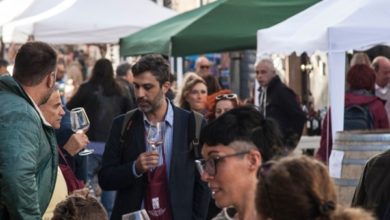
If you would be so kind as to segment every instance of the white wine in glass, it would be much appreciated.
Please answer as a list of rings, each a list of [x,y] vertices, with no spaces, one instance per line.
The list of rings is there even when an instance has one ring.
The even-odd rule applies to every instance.
[[[162,122],[158,122],[154,124],[151,124],[148,129],[147,138],[147,143],[151,146],[152,150],[153,151],[157,151],[158,153],[158,147],[163,144],[164,138],[164,123]]]
[[[89,120],[85,111],[84,108],[80,107],[76,108],[75,108],[70,111],[71,127],[72,130],[76,133],[85,133],[88,131],[90,124]],[[79,153],[80,156],[83,156],[88,155],[93,153],[95,151],[92,149],[85,149],[80,152]]]

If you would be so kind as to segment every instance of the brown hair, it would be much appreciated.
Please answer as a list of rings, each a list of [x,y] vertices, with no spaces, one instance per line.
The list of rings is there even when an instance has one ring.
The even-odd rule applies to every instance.
[[[178,106],[187,110],[191,110],[190,104],[186,101],[187,94],[188,95],[191,91],[192,89],[196,84],[201,83],[207,86],[204,80],[199,76],[195,73],[191,72],[188,73],[187,72],[183,81],[183,85],[179,91],[179,92],[175,100],[175,102]]]
[[[98,202],[96,198],[92,197],[86,197],[73,195],[68,197],[67,199],[57,204],[56,209],[55,207],[54,214],[52,220],[109,220],[106,212],[102,205]]]
[[[324,220],[332,220],[341,219],[345,220],[354,219],[373,219],[370,214],[358,209],[343,209],[337,206],[337,198],[335,188],[326,168],[322,163],[318,161],[305,156],[296,156],[292,157],[287,157],[283,158],[277,162],[274,161],[264,164],[260,170],[260,174],[256,197],[256,208],[260,215],[265,219],[270,218],[273,220],[299,220],[303,219]]]

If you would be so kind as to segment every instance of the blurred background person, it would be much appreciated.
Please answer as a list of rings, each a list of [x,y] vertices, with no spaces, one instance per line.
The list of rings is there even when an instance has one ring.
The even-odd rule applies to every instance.
[[[196,161],[199,170],[203,181],[207,182],[210,188],[217,207],[224,208],[222,212],[217,215],[213,220],[236,219],[242,220],[247,219],[257,219],[257,214],[255,208],[255,196],[257,180],[257,172],[262,163],[282,153],[282,146],[281,135],[275,122],[271,120],[263,118],[259,111],[252,107],[247,106],[233,109],[215,120],[211,122],[202,129],[200,137],[200,143],[202,147],[202,155],[204,159]]]
[[[326,219],[333,220],[374,220],[373,216],[362,209],[348,208],[342,208],[337,203],[337,197],[334,184],[328,173],[327,167],[317,160],[304,156],[292,157],[286,157],[279,160],[281,161],[271,161],[262,165],[259,174],[259,181],[257,186],[256,199],[256,208],[259,215],[258,219],[281,220],[305,220],[309,219],[316,220],[322,220]]]
[[[176,96],[177,88],[177,83],[176,79],[177,80],[175,75],[171,73],[170,74],[170,87],[166,94],[166,96],[170,101],[174,102],[175,96]]]
[[[116,70],[116,80],[123,90],[123,92],[127,97],[131,106],[130,108],[132,109],[136,108],[136,101],[133,82],[134,78],[133,74],[131,70],[131,65],[127,63],[123,63],[118,66]]]
[[[191,72],[186,74],[183,80],[183,84],[178,93],[175,99],[176,105],[184,109],[196,111],[204,115],[206,114],[207,110],[207,87],[205,81],[200,77],[194,73]]]
[[[301,107],[298,101],[298,97],[295,92],[283,83],[277,74],[272,60],[268,59],[263,59],[255,64],[256,78],[260,85],[258,98],[260,111],[265,118],[271,118],[276,120],[283,135],[284,146],[291,150],[295,149],[299,141],[303,131],[304,124],[306,120],[306,116]]]
[[[350,64],[351,67],[357,64],[364,64],[370,66],[371,66],[371,62],[370,59],[367,54],[362,52],[358,52],[353,55],[351,59]]]
[[[389,124],[383,100],[374,95],[375,81],[375,73],[373,69],[364,64],[356,64],[348,71],[347,76],[348,89],[345,95],[345,108],[356,105],[364,107],[367,106],[372,118],[368,122],[373,127],[365,129],[372,129],[389,128]],[[330,111],[329,110],[324,119],[321,134],[320,147],[316,155],[316,157],[327,164],[332,148],[331,117]],[[345,121],[344,125],[345,129],[349,129],[348,123]],[[346,111],[344,117],[347,114]]]
[[[206,56],[201,56],[196,60],[195,65],[195,70],[198,75],[203,78],[203,79],[206,83],[207,88],[208,90],[208,94],[211,94],[221,90],[222,87],[220,85],[218,80],[210,71],[212,64]]]
[[[206,77],[204,76],[210,75],[211,62],[209,61],[207,57],[203,56],[199,56],[195,62],[195,70],[197,74],[201,77]]]
[[[132,106],[131,104],[118,83],[114,80],[114,72],[111,61],[104,58],[98,60],[95,64],[90,81],[87,82],[81,85],[79,89],[72,99],[67,104],[66,106],[69,110],[80,106],[84,108],[90,120],[90,127],[86,134],[91,142],[88,147],[94,149],[94,153],[88,156],[88,178],[96,188],[95,177],[101,166],[102,155],[104,151],[105,143],[109,135],[110,128],[113,118],[130,110]],[[110,215],[115,197],[115,192],[102,191],[101,200],[109,215]]]
[[[221,90],[222,89],[218,81],[214,76],[209,74],[201,78],[206,82],[208,94],[212,94],[217,92]]]
[[[0,76],[4,75],[9,74],[7,68],[9,64],[8,61],[4,60],[5,59],[0,59]]]
[[[77,62],[71,62],[67,68],[67,79],[65,87],[65,97],[68,102],[78,90],[80,86],[83,82],[83,76],[81,68],[81,65]]]
[[[385,107],[387,114],[389,120],[390,118],[390,61],[387,57],[381,56],[377,56],[373,61],[372,66],[375,72],[376,77],[375,86],[375,95],[382,99],[386,101]]]

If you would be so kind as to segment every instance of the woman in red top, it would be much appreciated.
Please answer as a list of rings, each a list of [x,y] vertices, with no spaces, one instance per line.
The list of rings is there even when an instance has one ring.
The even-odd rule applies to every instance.
[[[384,100],[381,99],[375,96],[374,92],[375,84],[375,74],[374,70],[367,65],[363,64],[355,64],[348,72],[347,77],[347,81],[349,88],[345,95],[345,107],[348,107],[352,105],[356,105],[367,106],[371,113],[372,117],[373,125],[373,129],[380,129],[389,128],[389,123],[385,108],[384,107]],[[332,148],[332,137],[330,119],[330,112],[329,110],[324,120],[321,135],[320,147],[316,155],[317,158],[327,164]]]

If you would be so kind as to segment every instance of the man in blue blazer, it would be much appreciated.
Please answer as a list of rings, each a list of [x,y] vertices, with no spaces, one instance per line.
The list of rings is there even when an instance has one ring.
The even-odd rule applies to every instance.
[[[169,77],[170,67],[168,63],[161,55],[146,55],[137,62],[133,67],[135,91],[138,107],[133,113],[130,120],[125,120],[125,114],[114,119],[109,139],[106,144],[105,151],[103,155],[102,168],[99,174],[99,184],[105,190],[118,190],[112,214],[111,219],[121,219],[122,215],[145,208],[151,219],[178,220],[205,219],[210,197],[209,189],[201,180],[196,168],[193,154],[189,146],[189,128],[190,112],[176,107],[164,96],[170,87]],[[157,149],[146,141],[147,131],[154,128],[157,121],[164,125],[164,141],[157,145]]]

